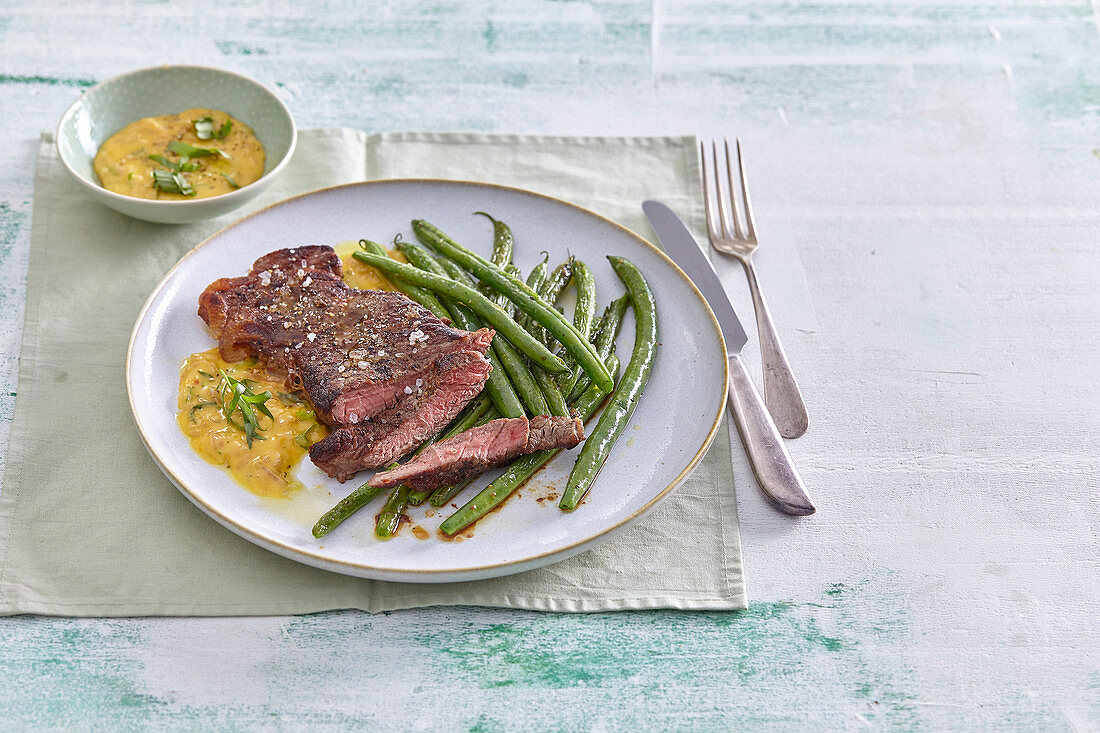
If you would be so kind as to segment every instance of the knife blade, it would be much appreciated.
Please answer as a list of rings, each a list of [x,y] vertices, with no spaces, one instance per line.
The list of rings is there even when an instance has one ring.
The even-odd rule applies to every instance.
[[[727,353],[739,354],[747,342],[747,336],[711,263],[699,246],[693,236],[675,213],[661,202],[649,200],[643,203],[642,207],[666,252],[688,276],[707,300],[719,323],[726,343]]]
[[[729,372],[728,395],[740,436],[761,489],[777,508],[785,513],[799,516],[813,514],[816,510],[794,465],[775,424],[740,358],[740,353],[747,342],[746,333],[712,265],[692,235],[677,215],[662,203],[650,200],[643,203],[642,207],[664,250],[689,277],[710,305],[723,333],[730,367]]]

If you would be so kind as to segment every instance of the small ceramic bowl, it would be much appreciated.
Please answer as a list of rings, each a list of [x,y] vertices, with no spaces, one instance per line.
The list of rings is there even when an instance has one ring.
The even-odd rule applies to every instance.
[[[213,218],[237,208],[263,191],[286,166],[296,146],[297,130],[288,108],[273,92],[255,81],[228,71],[203,66],[170,66],[166,65],[133,71],[105,81],[89,89],[65,112],[57,128],[56,141],[61,160],[72,175],[91,195],[109,207],[131,217],[161,223],[178,224]],[[128,124],[144,117],[177,113],[197,106],[224,111],[251,127],[265,150],[265,171],[261,178],[246,186],[221,195],[201,199],[164,201],[137,198],[112,192],[102,186],[93,168],[93,160],[101,144],[110,136]]]

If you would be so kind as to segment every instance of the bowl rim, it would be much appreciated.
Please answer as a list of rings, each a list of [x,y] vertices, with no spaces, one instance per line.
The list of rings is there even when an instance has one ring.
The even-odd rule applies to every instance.
[[[77,181],[96,194],[118,202],[167,209],[208,204],[214,200],[224,205],[238,198],[244,199],[253,192],[248,189],[273,179],[287,165],[296,149],[298,134],[296,122],[288,107],[280,97],[267,86],[243,74],[213,66],[190,64],[162,64],[128,71],[103,80],[81,93],[64,112],[55,129],[54,144],[63,165]],[[61,146],[61,129],[69,119],[73,117],[81,104],[96,90],[130,76],[166,69],[201,70],[236,77],[265,91],[284,113],[290,125],[290,142],[286,151],[277,164],[255,181],[233,191],[211,197],[179,200],[166,200],[148,199],[117,193],[89,180],[73,168]]]

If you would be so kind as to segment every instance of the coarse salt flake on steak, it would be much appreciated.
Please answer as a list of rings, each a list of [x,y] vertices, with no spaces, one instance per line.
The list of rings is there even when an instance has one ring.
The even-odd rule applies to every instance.
[[[387,465],[444,428],[481,389],[491,368],[484,355],[495,333],[488,328],[472,332],[457,329],[399,292],[358,290],[345,284],[340,259],[329,246],[308,246],[274,251],[256,260],[248,276],[216,280],[200,296],[198,313],[218,339],[221,356],[231,362],[255,355],[264,358],[268,371],[285,376],[287,387],[303,391],[322,421],[335,430],[310,448],[311,460],[330,475],[343,482],[358,471]]]

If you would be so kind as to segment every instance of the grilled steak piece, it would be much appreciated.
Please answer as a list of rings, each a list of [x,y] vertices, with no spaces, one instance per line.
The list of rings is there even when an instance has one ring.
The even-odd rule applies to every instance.
[[[537,451],[574,447],[583,440],[583,425],[580,419],[564,417],[534,416],[529,421],[525,418],[497,419],[430,446],[414,459],[399,467],[376,474],[370,482],[371,486],[389,488],[404,483],[417,492],[452,484],[497,466],[504,465],[519,456]]]
[[[218,339],[222,357],[233,362],[252,355],[262,357],[270,373],[283,375],[289,388],[303,391],[322,421],[336,430],[311,450],[311,457],[320,468],[342,481],[360,470],[388,464],[443,428],[481,388],[491,368],[484,355],[494,334],[489,328],[470,333],[453,327],[399,292],[356,290],[343,282],[341,261],[330,247],[308,246],[274,251],[258,259],[247,276],[221,279],[211,284],[200,297],[198,312]]]
[[[423,383],[392,410],[360,424],[339,429],[311,446],[309,454],[312,461],[329,475],[343,481],[360,470],[388,465],[443,429],[482,388],[492,367],[479,351],[465,351],[445,355],[436,362],[436,368],[422,378]]]

